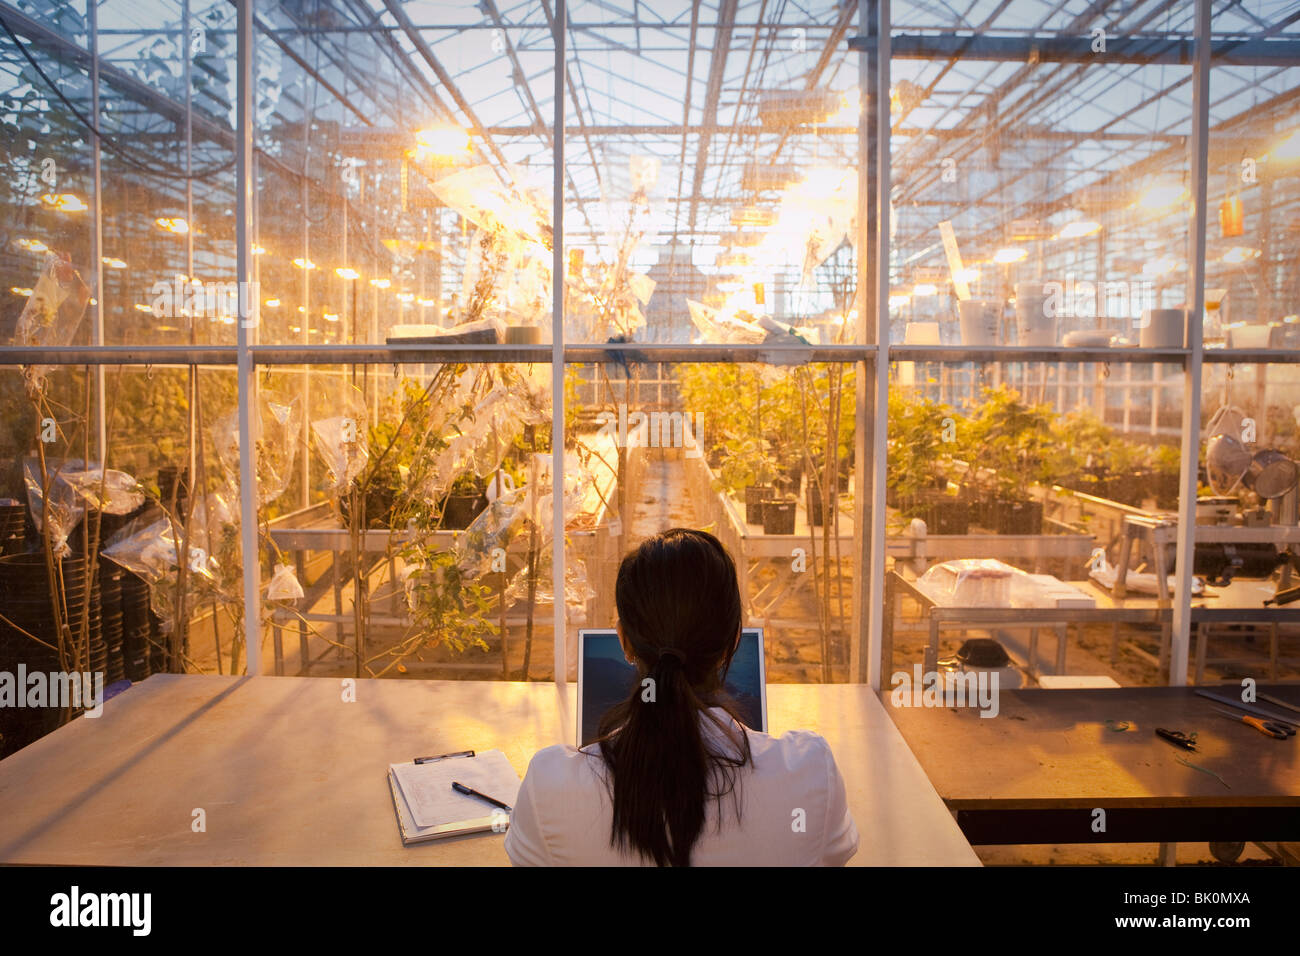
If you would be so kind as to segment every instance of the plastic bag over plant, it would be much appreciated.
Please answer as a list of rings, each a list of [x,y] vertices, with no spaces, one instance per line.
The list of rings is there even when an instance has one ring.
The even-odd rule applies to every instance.
[[[43,482],[39,459],[26,458],[23,465],[24,481],[27,491],[29,505],[36,530],[42,533],[48,520],[51,546],[54,555],[62,557],[71,552],[66,540],[85,514],[85,501],[72,484],[62,478],[61,469],[80,471],[84,463],[78,460],[47,459],[45,477]]]
[[[516,271],[523,257],[522,241],[508,230],[499,227],[477,230],[470,245],[463,273],[460,300],[462,304],[457,317],[458,324],[468,324],[494,319],[501,322],[502,312],[516,279]]]
[[[584,561],[571,555],[566,556],[564,596],[566,606],[575,612],[584,609],[587,602],[595,597],[596,593],[590,585]],[[551,548],[547,547],[539,552],[536,559],[536,582],[533,598],[535,603],[541,605],[553,603],[554,597]],[[513,575],[505,591],[505,599],[508,606],[527,599],[529,594],[529,572],[526,565]]]
[[[291,601],[303,598],[305,593],[292,567],[284,564],[276,564],[272,577],[267,587],[267,599],[272,601],[279,600]]]
[[[447,447],[440,452],[434,470],[436,478],[430,489],[431,495],[440,493],[462,474],[471,471],[477,476],[486,477],[496,471],[525,425],[541,425],[549,420],[530,397],[522,383],[500,381],[480,400],[457,420],[445,424]]]
[[[221,495],[210,494],[195,501],[189,532],[188,547],[183,555],[184,530],[165,514],[157,520],[141,517],[130,523],[111,538],[101,554],[140,577],[149,585],[151,608],[163,622],[163,629],[169,632],[174,621],[180,560],[186,561],[187,593],[193,596],[190,606],[211,599],[227,603],[238,602],[241,592],[238,528],[234,514]]]
[[[315,448],[328,469],[331,493],[336,496],[346,494],[364,469],[369,457],[365,420],[365,406],[360,391],[353,387],[348,387],[340,403],[342,414],[314,421],[311,425]]]
[[[72,264],[70,256],[52,251],[46,254],[41,270],[17,322],[13,342],[16,346],[60,347],[71,344],[75,338],[90,297],[90,291]],[[29,366],[24,371],[29,396],[40,392],[51,366]]]
[[[456,540],[455,551],[457,565],[466,579],[475,580],[483,575],[499,571],[504,565],[504,556],[512,540],[525,530],[524,488],[518,488],[497,496]]]
[[[65,469],[60,471],[60,479],[73,487],[82,499],[85,507],[113,515],[126,515],[144,505],[146,498],[142,487],[136,479],[127,473],[113,469],[105,470],[93,463],[91,468],[85,470]]]
[[[481,165],[444,177],[432,184],[432,189],[441,201],[479,227],[485,229],[501,228],[522,237],[541,242],[549,247],[551,237],[549,195],[529,183],[528,171],[521,167],[509,165],[500,168],[507,182],[503,182],[493,167]]]
[[[690,317],[707,342],[730,344],[761,344],[768,336],[768,331],[754,323],[746,321],[738,316],[725,314],[693,300],[687,300]]]
[[[270,396],[261,396],[259,402],[260,426],[255,465],[259,505],[266,505],[281,496],[287,488],[292,476],[302,422],[301,410],[297,397],[285,403]],[[212,438],[229,488],[238,490],[240,474],[240,442],[238,410],[234,410],[217,422],[213,429]]]

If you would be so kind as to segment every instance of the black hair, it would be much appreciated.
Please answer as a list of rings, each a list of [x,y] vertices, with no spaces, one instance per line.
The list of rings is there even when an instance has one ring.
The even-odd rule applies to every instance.
[[[751,763],[750,745],[742,723],[738,737],[707,708],[720,707],[735,718],[735,711],[722,689],[741,628],[742,606],[734,561],[713,534],[676,527],[653,536],[623,558],[617,576],[615,595],[621,631],[639,672],[629,697],[602,717],[597,741],[607,769],[613,805],[611,845],[635,852],[658,865],[686,866],[705,824],[707,799],[718,800],[718,824],[721,828],[723,796],[735,793],[739,768]],[[700,727],[701,719],[710,719],[736,747],[735,751],[711,747]]]

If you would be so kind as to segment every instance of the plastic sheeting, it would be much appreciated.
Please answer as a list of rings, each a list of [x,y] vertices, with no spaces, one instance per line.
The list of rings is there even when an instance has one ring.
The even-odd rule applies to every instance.
[[[284,564],[276,564],[270,581],[267,586],[267,599],[274,601],[278,600],[291,601],[303,598],[305,593],[292,567]]]
[[[279,498],[287,489],[293,473],[303,418],[297,397],[285,403],[265,394],[259,402],[260,426],[255,465],[259,505],[265,505]],[[240,439],[238,410],[234,410],[217,422],[212,429],[212,439],[229,489],[238,489],[240,482]]]
[[[760,344],[768,337],[768,331],[756,324],[745,320],[736,315],[724,313],[693,300],[687,300],[690,318],[707,342],[730,344]]]
[[[945,604],[963,607],[1011,607],[1011,580],[1017,569],[996,559],[955,559],[933,566],[918,580],[932,592],[943,596]]]
[[[228,603],[238,601],[241,593],[237,518],[222,495],[213,493],[195,501],[189,529],[188,547],[184,551],[190,608],[207,598]],[[144,579],[149,586],[151,608],[163,622],[164,630],[170,631],[174,621],[179,569],[186,532],[165,514],[160,519],[141,516],[111,538],[102,555]]]
[[[42,478],[39,458],[29,457],[23,463],[24,480],[33,521],[38,532],[43,531],[45,519],[49,521],[52,548],[55,555],[62,557],[69,553],[68,538],[89,508],[116,515],[124,515],[139,508],[146,499],[137,481],[127,473],[111,469],[106,472],[94,462],[88,469],[80,459],[46,459],[46,473],[49,485],[48,496]]]
[[[349,386],[338,403],[340,414],[313,421],[311,427],[314,447],[328,469],[331,495],[340,496],[347,493],[364,469],[369,459],[365,406],[360,390]]]
[[[41,270],[17,322],[12,344],[19,346],[39,346],[50,348],[70,345],[74,340],[90,297],[90,290],[72,265],[70,256],[51,251],[46,254]],[[43,390],[45,377],[51,371],[51,366],[29,366],[24,371],[29,395],[33,395]]]
[[[1113,589],[1118,575],[1118,569],[1110,564],[1103,549],[1098,548],[1093,551],[1089,564],[1089,577],[1108,590]],[[1125,583],[1126,590],[1136,593],[1159,595],[1159,581],[1157,575],[1151,572],[1138,572],[1131,569],[1126,570]],[[1205,589],[1204,579],[1194,575],[1191,584],[1191,594],[1196,595],[1203,594]],[[1176,586],[1176,576],[1170,573],[1166,578],[1168,593],[1172,594]]]

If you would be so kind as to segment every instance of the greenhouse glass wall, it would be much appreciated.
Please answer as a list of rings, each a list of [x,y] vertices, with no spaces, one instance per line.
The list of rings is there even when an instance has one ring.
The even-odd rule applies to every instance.
[[[564,2],[6,0],[0,4],[0,127],[4,223],[0,246],[0,453],[4,666],[103,670],[110,684],[164,673],[502,681],[575,681],[578,629],[614,626],[613,584],[621,556],[652,534],[676,526],[710,529],[736,558],[748,625],[764,627],[768,683],[859,683],[884,691],[914,667],[995,667],[1022,688],[1083,677],[1125,687],[1300,677],[1298,466],[1300,449],[1300,19],[1283,0],[971,3]],[[70,714],[7,731],[6,753],[51,730]]]

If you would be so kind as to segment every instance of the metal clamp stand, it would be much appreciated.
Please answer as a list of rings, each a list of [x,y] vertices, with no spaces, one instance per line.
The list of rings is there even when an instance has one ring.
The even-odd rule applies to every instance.
[[[1133,538],[1142,537],[1150,542],[1156,568],[1158,606],[1163,610],[1172,606],[1172,597],[1168,588],[1168,566],[1166,560],[1166,548],[1175,542],[1177,522],[1165,516],[1128,514],[1124,516],[1123,539],[1112,595],[1119,600],[1127,596],[1126,581]]]

